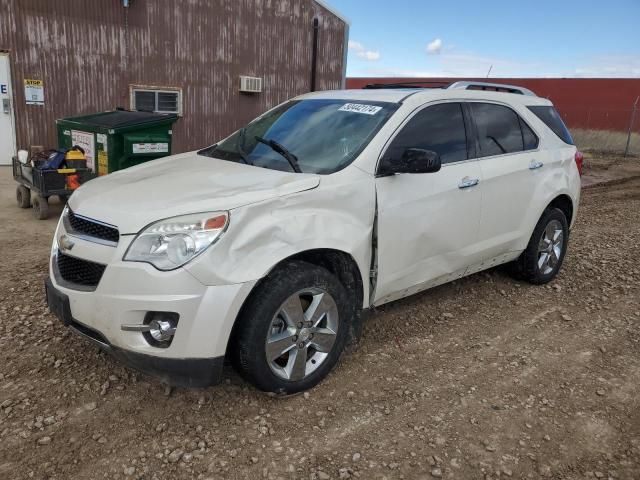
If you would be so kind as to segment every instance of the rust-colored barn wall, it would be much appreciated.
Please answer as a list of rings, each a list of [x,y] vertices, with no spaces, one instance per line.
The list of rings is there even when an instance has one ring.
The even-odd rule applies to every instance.
[[[619,131],[628,131],[633,104],[640,94],[640,79],[568,78],[495,78],[488,79],[470,78],[347,78],[347,88],[361,88],[367,84],[427,81],[433,81],[447,83],[464,80],[489,81],[495,83],[516,84],[533,90],[538,96],[548,98],[553,102],[570,128]]]
[[[9,51],[12,73],[18,146],[23,147],[33,144],[56,145],[55,119],[109,109],[117,106],[130,107],[130,85],[182,88],[183,116],[174,127],[174,153],[204,146],[226,135],[245,122],[286,99],[310,90],[313,20],[318,17],[320,26],[316,84],[318,89],[340,89],[343,79],[343,64],[347,24],[312,0],[134,0],[128,9],[118,0],[0,0],[0,49]],[[44,80],[45,106],[25,105],[23,85],[24,78]],[[238,93],[240,75],[260,76],[264,79],[263,93],[250,95]]]

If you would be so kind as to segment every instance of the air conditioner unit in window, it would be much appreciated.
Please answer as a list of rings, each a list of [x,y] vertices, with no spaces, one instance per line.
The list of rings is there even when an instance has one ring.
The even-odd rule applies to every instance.
[[[262,78],[258,77],[240,76],[240,92],[253,93],[257,93],[262,92]]]

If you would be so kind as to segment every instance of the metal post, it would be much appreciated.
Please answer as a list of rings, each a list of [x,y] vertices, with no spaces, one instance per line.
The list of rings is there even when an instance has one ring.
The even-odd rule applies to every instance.
[[[630,146],[630,142],[633,129],[634,122],[635,120],[635,116],[637,109],[638,103],[640,99],[640,96],[638,96],[635,101],[632,110],[631,114],[629,127],[627,140],[625,150],[624,157],[626,158],[628,155]]]
[[[316,91],[316,80],[317,62],[318,42],[318,38],[319,22],[318,18],[314,18],[313,23],[313,34],[312,55],[310,91],[312,92]]]

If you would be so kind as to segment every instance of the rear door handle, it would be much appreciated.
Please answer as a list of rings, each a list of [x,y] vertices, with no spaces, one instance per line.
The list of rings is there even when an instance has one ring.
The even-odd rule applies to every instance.
[[[479,184],[479,179],[476,178],[472,179],[468,177],[464,177],[458,185],[458,188],[463,189],[473,187]]]
[[[543,162],[532,160],[529,165],[529,169],[532,170],[538,169],[544,166]]]

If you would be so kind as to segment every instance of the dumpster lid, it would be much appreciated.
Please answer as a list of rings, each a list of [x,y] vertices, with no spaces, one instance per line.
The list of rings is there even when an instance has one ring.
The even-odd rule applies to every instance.
[[[70,121],[98,127],[117,128],[143,124],[154,123],[161,121],[163,122],[169,120],[175,121],[179,117],[175,114],[164,114],[148,112],[122,110],[118,110],[103,112],[83,116],[63,118],[62,121]]]

